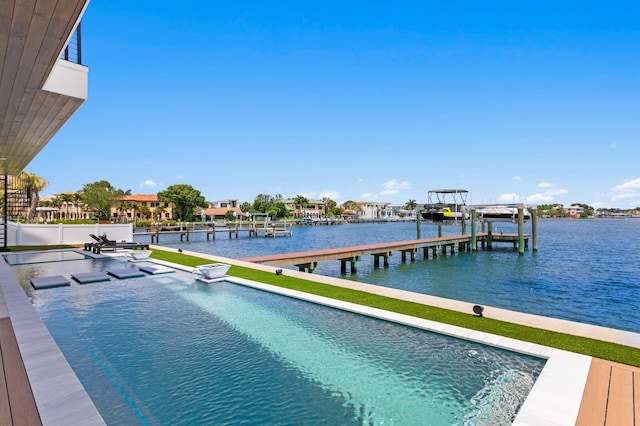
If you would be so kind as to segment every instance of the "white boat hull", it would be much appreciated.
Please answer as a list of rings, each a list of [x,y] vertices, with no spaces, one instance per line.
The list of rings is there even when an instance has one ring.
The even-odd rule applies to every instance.
[[[510,222],[514,223],[518,221],[518,208],[505,206],[493,206],[491,207],[487,207],[481,208],[476,211],[479,219],[486,222]],[[523,210],[523,219],[526,221],[532,217],[530,213],[525,207]]]

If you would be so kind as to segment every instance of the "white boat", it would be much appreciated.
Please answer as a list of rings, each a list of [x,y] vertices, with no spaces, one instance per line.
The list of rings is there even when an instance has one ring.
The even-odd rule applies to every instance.
[[[476,213],[481,221],[490,222],[497,221],[508,222],[512,222],[514,223],[518,221],[518,207],[510,205],[494,205],[492,206],[486,206],[476,209]],[[531,215],[527,208],[523,206],[523,219],[526,221],[530,219]]]
[[[210,282],[222,279],[226,274],[229,269],[230,269],[231,265],[224,264],[220,263],[214,263],[195,267],[192,273],[196,279],[206,282]]]

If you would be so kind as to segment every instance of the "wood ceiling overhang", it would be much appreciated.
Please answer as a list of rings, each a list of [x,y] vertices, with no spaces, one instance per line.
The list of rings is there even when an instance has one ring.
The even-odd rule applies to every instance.
[[[82,104],[85,100],[47,91],[42,89],[87,5],[89,0],[1,0],[0,5],[0,174],[17,174],[24,169]]]

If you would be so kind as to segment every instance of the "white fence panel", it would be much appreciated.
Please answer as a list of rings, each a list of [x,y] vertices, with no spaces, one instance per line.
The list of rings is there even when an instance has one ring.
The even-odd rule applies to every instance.
[[[88,234],[100,235],[105,234],[109,239],[119,241],[133,241],[133,228],[131,224],[96,224],[88,225],[66,224],[27,224],[8,222],[7,241],[7,246],[22,245],[45,245],[68,244],[83,244],[87,242],[94,242]]]

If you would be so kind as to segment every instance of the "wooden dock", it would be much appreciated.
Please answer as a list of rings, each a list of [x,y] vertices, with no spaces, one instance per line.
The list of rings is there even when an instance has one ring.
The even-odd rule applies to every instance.
[[[415,261],[416,253],[422,250],[424,259],[441,255],[451,254],[461,250],[466,251],[476,250],[478,246],[485,247],[491,247],[493,243],[505,242],[517,245],[520,238],[518,234],[502,234],[489,236],[486,232],[474,235],[463,235],[440,237],[397,242],[383,243],[299,252],[248,257],[240,260],[276,266],[296,265],[300,271],[313,272],[320,261],[337,260],[341,261],[341,272],[346,273],[346,264],[350,264],[351,273],[357,272],[357,262],[364,255],[374,255],[374,266],[378,268],[381,259],[385,267],[389,266],[389,258],[394,251],[401,253],[403,263],[409,255],[411,261]],[[528,244],[529,235],[524,235],[525,245]]]
[[[264,235],[267,237],[288,236],[292,237],[292,231],[288,225],[284,223],[279,223],[275,222],[271,224],[264,227]]]
[[[198,234],[206,234],[207,240],[216,238],[216,233],[227,233],[230,239],[235,235],[236,239],[241,232],[247,232],[250,237],[254,236],[256,231],[255,228],[247,228],[238,226],[214,225],[205,229],[197,228],[193,228],[185,227],[184,229],[174,230],[152,230],[145,232],[138,232],[134,233],[134,236],[150,236],[152,244],[159,243],[161,235],[180,235],[180,241],[189,241],[191,235]]]
[[[288,224],[276,222],[236,222],[220,224],[215,223],[207,224],[205,228],[201,228],[205,225],[200,224],[196,227],[190,227],[186,225],[183,228],[175,230],[161,230],[161,228],[152,228],[145,232],[135,232],[133,236],[150,236],[152,244],[159,242],[161,235],[180,235],[180,241],[189,241],[190,236],[196,234],[206,234],[206,240],[216,239],[216,233],[228,234],[229,240],[233,237],[237,238],[243,233],[251,237],[262,235],[266,237],[287,236],[292,236],[292,232]]]

